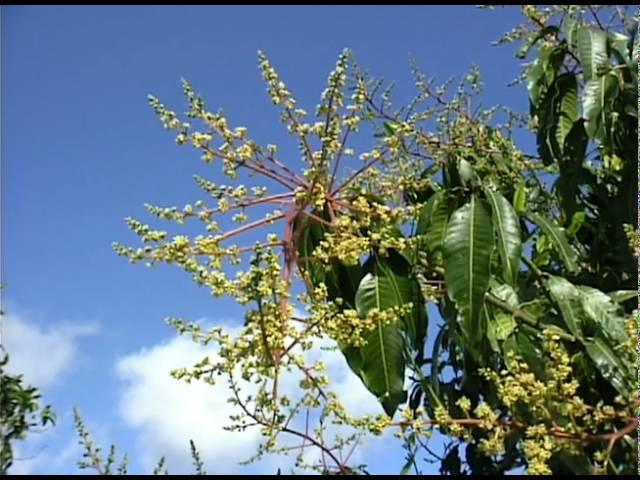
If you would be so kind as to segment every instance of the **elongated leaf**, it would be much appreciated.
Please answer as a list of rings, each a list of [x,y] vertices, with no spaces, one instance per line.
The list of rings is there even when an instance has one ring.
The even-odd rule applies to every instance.
[[[488,308],[487,304],[484,304],[482,313],[485,318],[485,322],[487,326],[487,339],[491,348],[493,352],[497,353],[501,352],[500,346],[498,342],[497,329],[498,331],[497,324],[492,311]]]
[[[444,337],[446,326],[443,325],[440,329],[433,344],[433,350],[431,353],[431,373],[430,377],[431,381],[431,389],[427,393],[432,404],[440,397],[440,382],[439,378],[440,370],[440,351],[442,348],[442,344]]]
[[[539,109],[539,123],[537,135],[538,149],[546,166],[555,161],[560,161],[564,153],[564,143],[575,121],[579,118],[578,103],[578,86],[576,76],[572,73],[565,73],[558,76],[550,85]]]
[[[584,286],[578,286],[583,308],[587,315],[599,328],[604,335],[607,336],[616,344],[623,343],[626,339],[626,335],[624,327],[624,323],[625,319],[619,306],[605,293],[595,288]]]
[[[608,343],[603,338],[597,338],[593,341],[584,343],[588,354],[604,378],[622,395],[627,395],[633,387],[633,382],[631,372],[627,365],[620,360],[619,356],[615,354]]]
[[[563,155],[559,165],[560,174],[557,184],[557,190],[560,197],[560,202],[566,222],[571,222],[577,207],[578,181],[579,174],[583,169],[583,164],[588,143],[588,137],[584,127],[584,119],[579,119],[573,123],[569,132],[564,140]]]
[[[608,107],[613,102],[619,91],[619,85],[618,80],[615,74],[609,73],[598,78],[587,82],[585,86],[583,98],[583,116],[585,120],[585,128],[590,138],[599,139],[599,140],[606,139],[606,131],[607,117],[610,113]]]
[[[582,326],[585,314],[582,303],[579,291],[574,285],[562,277],[555,276],[551,276],[547,281],[547,287],[553,300],[559,308],[565,324],[573,335],[578,338],[582,338]]]
[[[618,303],[623,303],[637,297],[639,292],[632,290],[617,290],[619,291],[610,292],[606,294],[614,301]]]
[[[555,100],[556,112],[554,120],[554,131],[556,144],[560,154],[559,157],[562,157],[564,153],[564,147],[565,141],[574,124],[579,118],[578,93],[578,84],[576,76],[570,72],[559,76],[554,84],[557,96]]]
[[[530,101],[530,114],[537,115],[541,101],[545,96],[548,89],[556,77],[558,70],[562,64],[566,53],[566,46],[562,46],[554,47],[543,44],[539,51],[538,57],[528,71],[527,76],[528,81],[527,85]]]
[[[428,252],[433,253],[441,249],[446,233],[447,225],[449,217],[449,207],[446,192],[441,191],[434,194],[424,206],[421,212],[416,233],[419,235],[425,235],[424,243]]]
[[[607,35],[605,31],[588,27],[582,27],[577,32],[577,39],[578,53],[583,69],[585,80],[591,80],[596,78],[599,69],[608,64],[607,45]]]
[[[518,185],[514,193],[513,203],[514,209],[518,215],[522,216],[526,215],[527,209],[527,198],[526,183],[522,182],[518,184]]]
[[[491,258],[494,244],[491,218],[482,201],[472,197],[469,203],[460,208],[453,213],[449,222],[444,247],[445,278],[448,291],[458,307],[464,319],[464,330],[470,341],[475,344],[480,340],[483,334],[481,330],[479,317],[489,283]]]
[[[568,270],[573,273],[578,270],[578,256],[576,251],[570,245],[563,229],[537,213],[529,213],[529,218],[541,228],[544,233],[548,236],[560,258]]]
[[[572,16],[568,16],[564,18],[562,26],[562,30],[566,38],[567,44],[572,48],[577,47],[576,35],[578,28],[578,22],[576,18]]]
[[[409,275],[408,263],[397,253],[395,256],[387,258],[372,256],[365,266],[366,275],[361,280],[355,299],[356,309],[361,316],[365,316],[373,309],[382,310],[414,302],[413,314],[404,319],[404,323],[393,323],[387,326],[381,322],[366,337],[367,344],[361,349],[362,355],[361,377],[368,389],[378,397],[388,415],[392,416],[398,406],[407,395],[403,390],[405,362],[403,329],[415,347],[424,342],[423,332],[426,333],[426,313],[423,305],[417,302],[418,282]]]
[[[313,260],[313,252],[323,238],[325,233],[323,224],[303,215],[299,215],[294,226],[294,231],[299,232],[298,253],[298,266],[305,280],[312,286],[316,286],[325,281],[326,279],[324,266],[319,262]]]
[[[492,223],[496,234],[498,251],[503,269],[503,277],[504,281],[513,286],[517,286],[517,282],[520,263],[520,258],[522,251],[521,234],[519,218],[508,200],[504,198],[501,194],[486,187],[485,194],[487,199],[491,207],[492,217]]]
[[[629,62],[630,58],[630,52],[628,48],[630,37],[618,32],[610,32],[608,38],[608,43],[611,53],[615,56],[620,65],[625,65]]]

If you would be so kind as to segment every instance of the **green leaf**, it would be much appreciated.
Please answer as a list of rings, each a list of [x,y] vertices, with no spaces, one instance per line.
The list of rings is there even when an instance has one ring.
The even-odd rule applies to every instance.
[[[493,248],[493,234],[490,216],[482,201],[472,196],[470,202],[457,210],[452,215],[448,225],[444,248],[444,255],[445,277],[448,293],[456,303],[464,319],[464,331],[472,344],[478,343],[482,337],[480,314],[489,283],[491,259]]]
[[[554,116],[554,130],[556,144],[555,148],[559,151],[561,158],[564,151],[564,147],[565,141],[575,122],[579,119],[578,94],[578,84],[576,76],[571,73],[566,73],[559,76],[554,83],[555,92],[554,105],[556,112]]]
[[[540,106],[539,123],[537,134],[538,149],[546,166],[561,159],[563,154],[565,140],[574,124],[579,117],[578,104],[578,86],[576,76],[572,73],[564,73],[556,78],[549,87]]]
[[[501,352],[497,336],[497,327],[496,322],[494,316],[486,304],[483,307],[483,314],[485,318],[485,323],[487,326],[487,338],[492,351],[499,354]]]
[[[428,253],[434,253],[441,249],[446,235],[447,226],[449,218],[449,211],[448,198],[445,191],[439,191],[430,198],[421,210],[416,232],[419,235],[425,235],[424,242]]]
[[[550,276],[546,283],[550,293],[551,297],[559,308],[563,319],[570,332],[577,338],[582,338],[582,324],[585,313],[583,309],[580,295],[578,289],[571,283],[564,278],[556,276]]]
[[[494,327],[496,339],[499,341],[504,341],[516,328],[517,324],[515,320],[511,314],[505,313],[497,313],[494,318]]]
[[[613,102],[619,91],[619,84],[617,76],[613,73],[609,73],[596,79],[587,81],[584,89],[583,102],[583,116],[585,120],[586,131],[590,138],[601,140],[606,140],[607,133],[606,128],[608,117],[611,113],[608,108]]]
[[[608,64],[607,45],[607,35],[605,31],[598,29],[587,27],[582,27],[577,32],[576,36],[578,49],[578,53],[583,69],[585,80],[592,80],[598,77],[599,69]]]
[[[630,37],[627,36],[618,32],[610,32],[608,36],[608,46],[610,51],[616,58],[621,65],[625,65],[629,62],[630,58],[630,52],[628,48]]]
[[[617,290],[619,291],[609,292],[607,295],[614,301],[621,304],[632,299],[637,298],[638,294],[638,290]]]
[[[529,93],[530,103],[530,112],[532,116],[537,115],[539,106],[541,101],[545,96],[548,89],[556,77],[558,70],[562,64],[566,53],[566,45],[562,45],[555,47],[544,45],[540,48],[538,57],[529,69],[527,75],[528,82],[527,87]]]
[[[595,364],[604,379],[608,381],[620,394],[627,395],[633,387],[632,375],[627,366],[614,352],[603,338],[597,338],[589,342],[584,342],[585,347],[589,356]]]
[[[397,129],[397,126],[389,122],[384,122],[383,126],[387,135],[392,136],[394,135]]]
[[[353,308],[356,291],[363,274],[360,265],[346,265],[337,260],[332,260],[329,265],[325,265],[313,258],[313,252],[323,239],[326,231],[325,225],[309,217],[301,215],[296,218],[294,226],[294,235],[299,235],[297,257],[297,264],[310,292],[321,283],[326,283],[329,299],[342,298],[348,308]],[[320,218],[326,219],[327,215],[320,213],[317,209],[312,212]]]
[[[512,286],[508,284],[500,284],[492,280],[490,283],[490,291],[492,295],[506,303],[512,307],[517,308],[519,301],[518,295]]]
[[[568,16],[563,19],[562,29],[566,38],[567,44],[572,48],[578,47],[577,46],[576,34],[578,29],[578,19],[572,16]]]
[[[575,212],[577,208],[578,180],[579,175],[583,168],[583,164],[588,143],[588,137],[584,127],[584,119],[579,119],[573,123],[573,125],[564,140],[563,154],[559,164],[560,175],[556,184],[561,206],[566,222],[572,221]]]
[[[322,224],[304,215],[299,215],[296,219],[294,226],[294,232],[299,232],[298,253],[298,266],[303,276],[312,286],[316,286],[325,281],[325,268],[321,262],[313,261],[313,252],[323,238],[326,230]]]
[[[588,317],[597,325],[602,333],[610,338],[615,344],[623,343],[626,339],[626,333],[624,327],[625,320],[620,307],[605,293],[597,289],[586,286],[578,286],[583,308]]]
[[[533,373],[539,378],[543,378],[544,374],[544,367],[540,360],[542,357],[542,352],[538,344],[531,339],[529,335],[521,331],[516,330],[504,341],[502,346],[503,350],[503,354],[506,358],[509,352],[513,352],[520,357],[526,362]],[[507,358],[506,363],[510,369],[510,362]]]
[[[522,216],[526,215],[527,209],[527,191],[525,182],[520,182],[517,187],[514,193],[513,202],[514,209],[518,215]]]
[[[515,287],[517,283],[522,248],[520,224],[517,214],[507,199],[497,192],[485,187],[485,195],[491,207],[492,217],[492,223],[496,234],[498,251],[503,269],[502,275],[505,282]]]
[[[418,348],[423,344],[426,333],[426,312],[420,300],[420,288],[415,278],[410,275],[408,263],[398,254],[386,258],[375,255],[370,258],[365,265],[366,274],[361,281],[356,294],[355,303],[358,314],[364,317],[373,309],[382,310],[414,302],[412,314],[403,319],[403,323],[393,323],[385,326],[381,321],[366,337],[367,344],[361,349],[362,357],[361,374],[366,387],[379,398],[387,414],[391,417],[407,393],[403,391],[405,360],[403,351],[405,342],[403,330],[414,348]]]
[[[578,259],[577,253],[570,245],[563,229],[550,221],[546,218],[536,213],[530,213],[529,218],[538,225],[551,241],[560,258],[570,273],[575,273],[579,268],[577,263]]]

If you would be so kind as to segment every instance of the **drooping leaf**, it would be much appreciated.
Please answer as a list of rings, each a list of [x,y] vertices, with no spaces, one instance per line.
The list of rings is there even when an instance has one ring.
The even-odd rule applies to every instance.
[[[452,215],[448,225],[444,246],[445,279],[447,283],[448,293],[456,303],[464,319],[464,331],[472,343],[477,343],[481,338],[483,334],[480,328],[480,314],[489,283],[491,258],[494,245],[491,218],[482,201],[472,196],[470,202],[457,210]]]
[[[550,221],[543,216],[536,213],[530,213],[529,218],[538,225],[551,241],[556,251],[566,267],[572,274],[578,270],[578,256],[576,251],[570,245],[563,229]]]
[[[325,266],[313,259],[313,251],[320,243],[324,236],[325,232],[324,226],[319,222],[309,217],[300,214],[296,219],[294,225],[294,231],[299,235],[297,256],[298,266],[303,276],[312,286],[316,286],[325,281]]]
[[[449,215],[448,199],[445,191],[439,191],[432,196],[423,207],[419,219],[416,233],[419,235],[425,235],[424,244],[429,253],[433,253],[441,249],[445,238]]]
[[[572,48],[578,47],[577,46],[576,34],[579,27],[577,18],[573,16],[569,15],[563,19],[562,26],[562,30],[565,36],[568,45]]]
[[[522,250],[520,223],[517,214],[507,199],[506,199],[498,192],[494,191],[489,188],[485,188],[485,194],[491,208],[492,222],[496,234],[497,242],[497,247],[503,269],[502,276],[505,282],[513,286],[517,286],[517,280],[519,269]]]
[[[606,138],[607,133],[605,128],[608,120],[607,116],[610,115],[609,107],[613,102],[619,91],[619,84],[617,76],[613,73],[609,73],[600,77],[587,82],[584,89],[583,102],[583,116],[585,120],[585,129],[590,138],[601,140]]]
[[[428,377],[420,377],[420,384],[425,396],[425,406],[430,415],[433,415],[436,407],[442,404],[442,400],[443,396],[441,390],[441,383],[439,379],[440,367],[440,356],[446,334],[447,325],[441,325],[434,340],[431,353],[430,372]]]
[[[578,338],[582,338],[582,326],[585,314],[582,305],[580,294],[577,288],[565,278],[556,276],[550,276],[546,283],[551,297],[558,307],[560,311],[565,324],[573,335]]]
[[[588,355],[593,361],[603,377],[606,380],[622,395],[627,395],[633,387],[633,376],[630,369],[614,352],[608,343],[603,338],[599,337],[589,342],[584,342]]]
[[[383,310],[393,307],[405,305],[411,301],[414,305],[412,312],[400,322],[385,325],[382,321],[366,337],[367,344],[361,349],[362,355],[361,375],[367,388],[379,398],[386,412],[391,416],[406,395],[403,389],[405,364],[404,351],[404,330],[414,349],[423,345],[426,332],[426,312],[420,300],[419,285],[410,273],[408,264],[398,253],[389,257],[372,256],[365,265],[365,275],[361,281],[356,294],[355,303],[359,315],[366,316],[372,309]]]
[[[554,104],[557,105],[554,121],[554,131],[557,147],[561,158],[564,151],[564,147],[565,141],[574,124],[579,119],[578,96],[578,83],[575,74],[567,73],[559,76],[554,83],[554,87],[557,95]]]
[[[520,182],[517,187],[514,193],[513,203],[514,209],[518,215],[522,216],[526,215],[527,209],[527,191],[525,182]]]
[[[562,63],[566,54],[566,45],[561,45],[554,47],[543,43],[539,51],[538,57],[529,69],[527,75],[528,82],[527,87],[529,93],[530,103],[530,113],[534,116],[538,114],[538,109],[542,100],[545,96],[549,87],[553,82]]]
[[[610,292],[606,294],[614,301],[620,304],[635,298],[637,298],[638,294],[637,290],[617,290],[619,291]]]
[[[588,143],[588,137],[584,127],[584,119],[579,119],[573,123],[569,132],[564,140],[563,155],[559,163],[560,174],[557,183],[557,188],[560,198],[560,202],[565,218],[567,222],[571,221],[577,208],[578,179],[581,171],[582,171]]]
[[[501,353],[499,342],[498,344],[497,329],[497,325],[492,311],[488,307],[486,303],[484,304],[482,313],[485,318],[485,323],[487,326],[487,339],[491,348],[493,352],[497,353]]]
[[[590,27],[583,27],[577,30],[577,38],[578,55],[582,65],[585,80],[592,80],[597,78],[600,69],[608,64],[607,45],[607,35],[605,31]]]
[[[565,140],[575,121],[579,118],[578,103],[578,87],[576,75],[572,73],[563,73],[554,80],[549,87],[540,105],[538,118],[539,122],[537,134],[538,150],[546,166],[562,159]]]
[[[617,32],[610,32],[607,40],[609,49],[614,56],[617,60],[620,65],[625,65],[629,62],[630,58],[630,52],[628,48],[630,37],[621,33]]]
[[[586,286],[578,286],[583,308],[588,317],[599,327],[602,333],[610,338],[615,343],[623,343],[626,339],[626,335],[624,327],[624,317],[619,306],[605,293],[597,289]]]

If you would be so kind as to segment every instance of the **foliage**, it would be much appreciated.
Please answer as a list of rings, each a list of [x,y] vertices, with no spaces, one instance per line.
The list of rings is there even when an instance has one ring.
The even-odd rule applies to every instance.
[[[25,385],[22,375],[13,375],[6,370],[9,362],[9,356],[0,345],[1,354],[0,363],[0,435],[1,439],[0,454],[0,474],[5,475],[14,462],[13,446],[16,440],[23,440],[38,427],[44,427],[48,424],[55,425],[56,417],[50,405],[41,408],[40,401],[41,395],[36,387]]]
[[[542,9],[529,5],[522,7],[526,20],[499,42],[521,41],[520,59],[535,51],[536,58],[524,71],[530,103],[530,121],[502,108],[471,108],[483,84],[474,67],[453,92],[449,84],[437,86],[415,68],[417,95],[405,108],[393,108],[390,91],[360,70],[347,50],[340,55],[314,116],[302,109],[265,55],[260,52],[259,63],[272,103],[280,108],[282,121],[299,146],[300,161],[284,160],[275,145],[258,146],[245,127],[232,127],[224,114],[211,112],[186,80],[182,84],[189,106],[187,122],[152,95],[148,100],[166,128],[175,132],[178,145],[193,145],[207,164],[218,164],[233,185],[219,185],[202,177],[194,177],[208,198],[180,208],[146,205],[150,214],[167,221],[199,223],[206,232],[193,238],[156,229],[132,218],[126,222],[145,244],[140,249],[115,244],[117,252],[135,262],[174,264],[217,297],[228,296],[246,308],[245,327],[234,337],[219,326],[203,332],[199,325],[173,318],[170,323],[199,343],[216,345],[219,361],[208,357],[192,367],[176,369],[173,376],[186,380],[227,381],[237,413],[228,429],[260,428],[264,440],[254,458],[295,448],[281,443],[282,436],[300,440],[297,467],[342,474],[363,472],[336,451],[351,449],[361,436],[394,429],[408,447],[410,468],[422,443],[436,428],[452,439],[440,461],[442,473],[500,474],[522,466],[530,473],[630,473],[636,470],[636,400],[632,364],[637,364],[636,314],[627,292],[635,290],[637,253],[627,233],[638,229],[634,197],[637,138],[637,22],[618,8],[564,6]],[[345,410],[320,362],[308,362],[309,353],[324,339],[330,339],[381,406],[380,415],[357,418]],[[515,146],[516,128],[529,125],[537,139],[538,154],[525,154]],[[352,429],[353,435],[330,442],[326,433],[331,424]],[[373,134],[373,145],[356,156],[356,133]],[[436,304],[444,321],[429,326],[425,304]],[[295,427],[313,411],[322,419],[317,429]],[[304,449],[322,449],[322,462],[306,465]],[[301,388],[292,394],[281,387],[294,377]],[[605,27],[599,17],[612,11],[617,16]],[[306,288],[295,296],[299,282]]]

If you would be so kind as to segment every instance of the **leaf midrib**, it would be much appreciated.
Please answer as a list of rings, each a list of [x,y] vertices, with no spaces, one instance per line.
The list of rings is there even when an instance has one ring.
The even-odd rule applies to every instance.
[[[378,337],[380,350],[382,361],[384,379],[386,390],[385,394],[389,396],[390,390],[390,385],[389,374],[387,366],[385,347],[383,341],[383,326],[381,320],[377,322],[378,324]],[[374,264],[375,285],[376,299],[376,304],[379,311],[381,308],[380,285],[380,277],[378,273],[378,266]]]

